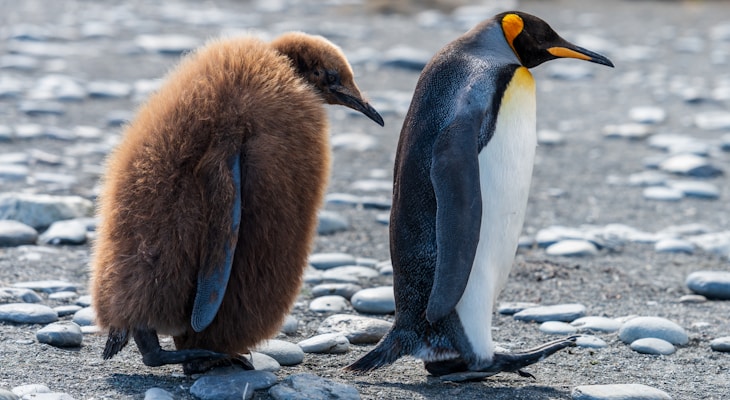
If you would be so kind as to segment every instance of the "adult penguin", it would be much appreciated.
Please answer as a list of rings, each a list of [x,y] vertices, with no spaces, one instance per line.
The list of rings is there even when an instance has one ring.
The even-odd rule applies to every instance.
[[[483,22],[440,50],[423,70],[402,129],[395,162],[393,200],[390,223],[390,245],[394,276],[396,315],[392,329],[373,350],[347,368],[356,371],[367,371],[389,364],[404,355],[412,355],[423,360],[428,371],[437,376],[466,371],[482,372],[482,377],[508,371],[528,375],[520,369],[536,362],[565,347],[574,345],[575,337],[558,340],[524,352],[508,353],[495,351],[491,330],[492,308],[505,283],[512,265],[525,214],[536,146],[536,106],[534,81],[528,69],[555,58],[575,58],[613,67],[607,58],[563,40],[544,20],[522,12],[505,12]]]
[[[133,337],[147,366],[182,363],[185,374],[199,373],[218,365],[234,363],[253,368],[243,355],[253,346],[276,333],[299,292],[329,174],[330,146],[325,103],[344,105],[361,112],[382,126],[384,120],[362,97],[343,52],[323,37],[291,32],[267,43],[253,37],[216,40],[185,58],[138,113],[108,161],[99,206],[100,225],[93,255],[91,291],[98,325],[110,331],[102,357],[111,358]],[[177,351],[161,350],[157,334],[173,335]]]

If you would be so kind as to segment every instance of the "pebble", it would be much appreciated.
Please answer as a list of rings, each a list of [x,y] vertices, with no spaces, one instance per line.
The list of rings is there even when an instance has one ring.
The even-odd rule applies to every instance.
[[[40,384],[27,384],[12,388],[12,392],[16,395],[22,398],[23,397],[36,394],[40,394],[51,393],[51,390],[47,386]]]
[[[730,300],[730,271],[696,271],[688,275],[685,282],[688,288],[694,292],[709,298],[721,300]]]
[[[20,181],[25,180],[29,173],[29,168],[23,165],[18,165],[6,164],[4,165],[0,164],[0,181]]]
[[[675,347],[669,342],[662,339],[654,338],[642,338],[634,341],[630,344],[630,348],[635,351],[643,354],[660,355],[669,355],[675,353]]]
[[[573,389],[571,394],[572,400],[670,400],[672,399],[668,394],[661,390],[641,384],[609,384],[607,385],[591,385],[577,386]]]
[[[60,102],[46,101],[41,101],[27,100],[19,103],[19,109],[23,112],[29,116],[56,115],[56,116],[63,115],[65,112],[64,106]]]
[[[20,288],[24,288],[50,294],[53,293],[65,291],[70,291],[77,292],[77,285],[65,281],[57,280],[44,280],[42,281],[34,281],[20,282],[13,284],[13,287]]]
[[[173,394],[161,388],[151,388],[146,390],[144,400],[175,400]]]
[[[677,154],[666,159],[659,164],[660,169],[670,173],[687,176],[707,178],[714,177],[723,174],[722,170],[719,169],[710,164],[706,158],[692,154]]]
[[[88,95],[93,98],[124,98],[129,96],[132,91],[132,86],[128,83],[116,81],[95,81],[87,83],[87,87]]]
[[[349,304],[346,298],[338,295],[328,295],[315,298],[310,302],[309,307],[311,311],[323,313],[332,312],[341,312],[347,309]]]
[[[250,354],[249,360],[254,367],[255,370],[260,371],[264,371],[275,372],[280,370],[281,366],[278,361],[272,357],[268,355],[253,351]],[[236,367],[230,367],[235,369]]]
[[[313,267],[320,270],[325,270],[336,267],[347,265],[352,265],[356,263],[355,257],[349,254],[343,253],[316,253],[309,256],[309,264]]]
[[[297,333],[299,325],[299,320],[291,315],[287,315],[284,320],[280,329],[280,332],[289,335],[294,335]]]
[[[547,306],[539,306],[525,309],[513,315],[514,319],[524,321],[533,321],[538,322],[555,321],[570,322],[584,316],[587,308],[584,305],[575,303],[570,304],[563,304]]]
[[[81,345],[83,339],[83,335],[79,326],[75,322],[62,321],[50,324],[42,328],[36,332],[36,337],[39,342],[51,345],[57,347],[77,347]]]
[[[44,300],[35,292],[33,290],[21,288],[0,288],[0,300],[19,300],[25,303],[38,303]]]
[[[344,133],[331,136],[331,146],[336,150],[341,149],[361,152],[374,149],[376,148],[378,141],[371,135],[360,133]]]
[[[354,265],[350,265],[348,266],[343,266],[331,268],[322,273],[322,279],[327,282],[348,283],[358,283],[363,279],[367,280],[379,277],[379,272],[372,268]]]
[[[96,315],[95,310],[91,307],[85,307],[75,313],[72,321],[80,326],[89,326],[95,324]]]
[[[554,256],[570,256],[574,257],[593,256],[598,254],[598,250],[594,243],[584,240],[580,240],[571,239],[567,240],[562,240],[551,245],[546,248],[546,254]]]
[[[539,145],[549,145],[553,146],[562,144],[565,142],[565,138],[563,134],[557,131],[549,130],[542,129],[537,132],[537,139]]]
[[[352,386],[327,379],[308,373],[302,373],[289,376],[280,383],[272,387],[269,391],[269,395],[276,400],[359,400],[360,396],[356,389]]]
[[[667,239],[663,239],[656,242],[654,248],[656,252],[661,253],[680,253],[693,254],[694,250],[694,245],[690,242],[686,240],[680,239],[669,238]]]
[[[69,301],[78,298],[78,294],[76,292],[70,291],[61,291],[59,292],[55,292],[51,294],[49,294],[48,299],[50,300]]]
[[[688,343],[689,339],[687,333],[682,327],[667,319],[658,317],[645,316],[633,318],[625,322],[619,330],[619,338],[625,343],[629,344],[639,339],[646,338],[655,338],[662,339],[674,345],[684,345]]]
[[[689,294],[691,295],[684,295],[680,297],[679,301],[680,303],[689,304],[698,304],[707,302],[707,298],[705,296],[701,295],[693,294]]]
[[[392,323],[384,320],[355,315],[337,314],[329,317],[322,321],[316,332],[320,334],[331,333],[342,333],[348,340],[352,344],[372,344],[376,343],[390,330]]]
[[[347,218],[336,212],[321,210],[318,214],[318,220],[317,233],[320,235],[329,235],[349,230],[351,228]]]
[[[268,388],[274,385],[277,381],[276,375],[268,371],[253,371],[243,371],[222,375],[204,375],[197,379],[190,388],[190,393],[197,398],[203,400],[234,400],[249,399],[253,398],[254,391]]]
[[[359,312],[363,313],[378,314],[389,314],[395,312],[395,300],[393,286],[383,286],[364,289],[354,294],[351,299],[352,306]]]
[[[667,201],[679,201],[684,197],[684,193],[680,190],[668,187],[654,186],[652,187],[648,187],[643,190],[643,197],[648,200]]]
[[[622,323],[614,319],[604,317],[592,316],[585,316],[577,319],[571,322],[571,325],[577,328],[581,331],[592,331],[610,333],[618,331]]]
[[[527,302],[507,302],[505,303],[500,303],[497,309],[498,313],[504,315],[512,315],[528,308],[537,307],[541,306],[537,303]]]
[[[85,224],[75,219],[59,221],[57,221],[51,224],[49,228],[39,236],[39,241],[44,244],[57,245],[77,245],[84,244],[87,239],[86,234],[87,230]]]
[[[90,295],[83,295],[78,297],[75,304],[80,306],[83,307],[87,307],[91,306],[92,302],[92,299]]]
[[[666,111],[659,107],[641,106],[643,107],[635,107],[629,110],[629,118],[633,121],[638,123],[647,124],[660,124],[666,120]]]
[[[730,352],[730,336],[725,336],[727,337],[722,337],[714,339],[710,342],[711,349],[714,351],[723,352]]]
[[[730,257],[730,231],[724,231],[722,232],[718,232],[710,233],[688,237],[686,239],[690,241],[697,246],[706,251],[726,257]]]
[[[324,283],[312,287],[311,292],[312,297],[318,297],[330,295],[334,295],[341,296],[349,300],[354,294],[363,289],[360,285],[358,285],[351,283]]]
[[[21,399],[17,395],[12,392],[0,388],[0,400],[19,400]]]
[[[539,329],[543,333],[554,335],[569,335],[575,333],[578,329],[570,324],[564,322],[556,321],[547,321],[540,324]]]
[[[705,199],[717,199],[720,195],[720,191],[717,186],[708,182],[700,181],[668,181],[667,183],[670,188],[681,191],[684,196]]]
[[[628,124],[608,125],[603,128],[603,135],[607,138],[621,138],[633,140],[641,140],[647,138],[653,133],[652,129],[649,125],[636,123],[630,123]]]
[[[54,310],[47,306],[40,304],[17,303],[1,304],[0,307],[0,321],[24,324],[47,324],[58,320],[58,315]]]
[[[170,34],[168,35],[140,35],[136,37],[134,41],[137,46],[146,51],[151,52],[155,52],[168,55],[179,55],[185,52],[193,50],[200,45],[200,41],[198,38],[191,36]]]
[[[57,313],[59,317],[63,317],[68,315],[72,315],[82,309],[82,307],[77,305],[66,305],[62,306],[54,307],[53,310]]]
[[[576,338],[576,346],[584,348],[591,348],[598,349],[605,348],[609,345],[604,340],[596,336],[590,335],[581,335]]]
[[[62,220],[91,216],[94,212],[94,204],[90,201],[78,196],[58,196],[38,194],[14,193],[0,193],[0,219],[10,219],[18,221],[38,229],[48,227],[54,222]]]
[[[38,238],[38,232],[33,227],[17,221],[11,220],[0,220],[0,247],[4,247],[17,246],[29,244],[34,244]]]
[[[256,347],[255,351],[265,354],[275,359],[280,365],[287,366],[296,365],[302,362],[304,357],[304,353],[298,345],[286,341],[274,339],[270,339],[261,343]]]
[[[709,111],[707,112],[697,114],[694,121],[698,128],[705,130],[725,130],[730,129],[730,112],[722,111]]]
[[[327,334],[322,334],[300,341],[298,344],[305,353],[320,353],[333,354],[346,353],[349,349],[350,343],[344,335],[340,333],[331,333]]]

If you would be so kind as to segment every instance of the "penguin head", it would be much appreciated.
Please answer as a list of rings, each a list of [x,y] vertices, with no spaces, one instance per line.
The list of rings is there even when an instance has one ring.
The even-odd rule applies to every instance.
[[[297,32],[283,34],[271,43],[276,50],[290,58],[299,75],[313,86],[320,94],[326,103],[343,105],[360,112],[382,126],[384,125],[383,119],[375,109],[365,100],[355,82],[352,70],[343,52],[335,45],[323,37]]]
[[[562,38],[543,20],[527,13],[511,11],[499,14],[495,18],[500,24],[509,45],[525,67],[530,68],[537,66],[547,61],[559,58],[575,58],[613,67],[613,63],[606,57],[575,45]]]

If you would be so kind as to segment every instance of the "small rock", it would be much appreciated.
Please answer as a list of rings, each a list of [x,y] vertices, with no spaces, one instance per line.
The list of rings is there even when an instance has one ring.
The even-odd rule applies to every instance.
[[[639,339],[646,338],[655,338],[662,339],[674,345],[684,345],[688,343],[688,336],[684,328],[669,320],[658,317],[637,317],[629,320],[623,324],[619,331],[619,338],[625,343],[629,344]]]
[[[591,335],[580,335],[576,340],[576,346],[584,348],[596,348],[594,349],[606,348],[608,345],[604,340],[598,337]]]
[[[204,375],[197,379],[190,388],[190,393],[197,398],[204,400],[231,400],[252,399],[255,390],[265,389],[270,387],[277,382],[277,378],[272,372],[251,370],[253,371],[243,371],[222,375]]]
[[[673,239],[663,239],[656,242],[655,247],[655,251],[659,253],[681,253],[692,254],[694,251],[694,245],[690,242],[686,240],[678,239]]]
[[[121,98],[128,97],[132,91],[132,86],[128,83],[116,81],[96,81],[88,83],[87,88],[88,94],[93,98]]]
[[[54,293],[64,291],[77,291],[77,285],[65,281],[55,280],[45,280],[43,281],[36,281],[20,282],[13,284],[13,287],[21,288],[25,288],[46,293]]]
[[[46,101],[41,101],[27,100],[20,103],[19,108],[20,110],[29,116],[54,115],[58,116],[64,114],[65,112],[64,106],[60,102]]]
[[[72,321],[80,326],[89,326],[95,324],[96,315],[95,310],[91,307],[85,307],[75,313]]]
[[[50,389],[46,386],[41,384],[26,384],[28,385],[23,385],[15,387],[12,390],[13,393],[21,398],[30,395],[36,394],[51,393]]]
[[[516,320],[541,322],[552,321],[557,321],[570,322],[584,316],[586,309],[584,305],[575,303],[570,304],[564,304],[548,306],[542,306],[525,309],[513,315]]]
[[[350,343],[344,335],[340,333],[331,333],[327,334],[322,334],[300,341],[298,344],[305,353],[322,353],[333,354],[346,353],[349,349]]]
[[[685,196],[690,197],[706,199],[717,199],[720,195],[720,191],[717,186],[708,182],[694,181],[668,181],[667,184],[673,189],[681,191]]]
[[[47,306],[40,304],[17,303],[1,304],[0,307],[0,321],[24,324],[47,324],[58,320],[58,315],[54,310]]]
[[[546,252],[548,255],[557,256],[573,256],[577,257],[584,256],[592,256],[598,254],[598,250],[594,243],[584,240],[574,240],[562,240],[547,247]]]
[[[331,268],[322,273],[322,279],[327,282],[348,283],[358,283],[363,279],[373,279],[379,277],[379,272],[372,268],[353,265],[343,266]]]
[[[309,307],[310,310],[316,312],[340,312],[346,310],[348,307],[348,303],[347,299],[341,296],[335,295],[328,295],[315,298],[310,302]]]
[[[40,243],[55,245],[78,245],[86,243],[86,225],[78,220],[72,219],[73,220],[58,221],[51,224],[49,228],[39,236]]]
[[[709,298],[724,300],[730,300],[730,272],[726,271],[696,271],[687,276],[686,283],[687,287],[694,292]]]
[[[372,344],[377,342],[390,330],[392,323],[383,320],[354,315],[337,314],[329,317],[322,322],[317,330],[320,334],[337,332],[336,333],[343,333],[351,344]]]
[[[172,35],[140,35],[135,38],[135,44],[142,49],[149,52],[155,52],[170,55],[179,55],[185,52],[195,49],[200,43],[199,39],[193,36],[177,35],[170,34]]]
[[[36,337],[39,342],[51,345],[57,347],[77,347],[81,345],[83,339],[83,335],[79,326],[73,322],[63,321],[50,324],[42,328],[36,332]]]
[[[679,154],[670,157],[659,163],[659,168],[664,171],[680,175],[707,178],[722,175],[723,172],[709,163],[706,158],[692,154]]]
[[[675,347],[670,343],[662,339],[654,338],[643,338],[635,341],[630,344],[630,348],[635,351],[643,354],[660,355],[669,355],[675,353]]]
[[[537,135],[538,145],[559,145],[564,143],[565,141],[564,135],[559,132],[551,130],[538,130]]]
[[[342,133],[331,136],[331,144],[334,150],[340,149],[356,151],[360,152],[374,149],[377,144],[377,140],[371,135],[360,133]]]
[[[76,196],[58,196],[26,194],[22,193],[0,193],[0,219],[10,219],[18,221],[37,229],[46,227],[57,221],[89,216],[93,215],[94,210],[94,206],[92,202],[86,199]]]
[[[348,220],[340,214],[331,211],[321,210],[318,214],[318,220],[317,233],[320,235],[328,235],[348,230],[350,227]]]
[[[20,400],[20,397],[13,393],[4,389],[0,389],[0,400]]]
[[[671,397],[666,393],[658,389],[641,384],[610,384],[608,385],[590,385],[578,386],[574,388],[571,394],[573,400],[671,400]]]
[[[352,305],[358,312],[376,314],[387,314],[395,312],[395,302],[393,286],[381,286],[383,287],[368,288],[360,291],[353,295],[351,301]]]
[[[324,270],[336,267],[355,264],[356,260],[352,255],[341,253],[317,253],[311,255],[309,258],[309,264],[315,268],[320,270]]]
[[[291,315],[287,315],[279,331],[287,335],[293,335],[297,333],[298,329],[299,323],[298,319]]]
[[[730,257],[730,231],[725,231],[721,232],[714,232],[685,238],[697,246],[708,252],[726,257]]]
[[[258,352],[265,354],[275,359],[280,365],[287,366],[300,364],[303,361],[304,353],[298,345],[286,341],[271,339],[260,343],[255,350]]]
[[[644,107],[636,107],[632,108],[629,112],[629,117],[632,121],[644,124],[659,124],[665,121],[666,117],[666,111],[659,107],[650,107],[646,106]]]
[[[62,306],[54,307],[53,310],[56,311],[59,317],[63,317],[68,315],[72,315],[82,309],[83,308],[77,305],[64,305],[66,306]]]
[[[499,304],[498,309],[498,313],[504,315],[512,315],[525,309],[535,307],[541,306],[537,303],[525,302],[507,302]]]
[[[72,291],[59,291],[61,292],[56,292],[49,294],[48,298],[49,300],[66,301],[70,301],[75,299],[78,298],[78,294],[76,292]]]
[[[696,304],[703,303],[707,301],[707,298],[704,296],[695,294],[692,294],[688,295],[684,295],[680,297],[679,301],[680,303],[689,304]]]
[[[260,371],[264,371],[275,372],[280,370],[281,366],[278,361],[272,357],[262,353],[252,351],[250,354],[249,360],[254,367],[255,370]],[[231,368],[237,368],[236,366]]]
[[[350,283],[326,283],[317,285],[312,288],[311,293],[313,297],[319,297],[329,295],[334,295],[341,296],[349,300],[354,294],[362,289],[362,287],[358,285]]]
[[[603,128],[604,137],[609,138],[623,138],[633,140],[640,140],[646,138],[652,134],[652,129],[649,125],[634,123],[629,124],[608,125]]]
[[[0,220],[0,247],[25,245],[30,244],[35,244],[38,237],[38,232],[33,227],[17,221],[11,220]]]
[[[0,299],[19,300],[25,303],[39,303],[43,301],[43,300],[37,293],[32,290],[23,288],[0,288]]]
[[[269,395],[278,400],[360,400],[360,395],[354,387],[317,376],[313,374],[303,373],[291,375],[269,390]]]
[[[585,316],[577,319],[571,322],[571,325],[582,331],[593,331],[610,333],[618,331],[621,326],[621,322],[611,318],[592,316]]]
[[[554,335],[569,335],[577,332],[577,328],[568,323],[557,321],[545,321],[539,326],[539,330],[544,333]]]
[[[75,304],[80,306],[83,307],[87,307],[91,306],[92,302],[91,297],[90,295],[83,295],[78,297]]]
[[[711,130],[730,129],[730,112],[722,111],[707,111],[709,112],[700,113],[695,116],[695,123],[700,129],[707,130]]]
[[[173,395],[169,392],[161,388],[151,388],[146,390],[144,400],[175,400]]]
[[[714,339],[710,342],[711,349],[714,351],[723,352],[730,352],[730,336],[725,336],[727,337],[722,337]]]
[[[684,193],[680,190],[667,187],[656,186],[654,187],[648,187],[643,190],[643,197],[648,200],[667,201],[679,201],[684,197]]]

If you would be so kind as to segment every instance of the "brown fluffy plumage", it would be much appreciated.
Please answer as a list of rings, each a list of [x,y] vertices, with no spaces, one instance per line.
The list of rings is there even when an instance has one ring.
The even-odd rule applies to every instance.
[[[329,173],[330,157],[326,113],[322,103],[343,104],[358,109],[334,92],[346,92],[361,105],[365,114],[382,124],[377,113],[362,99],[344,55],[324,38],[291,32],[269,43],[250,37],[214,41],[184,59],[138,113],[137,117],[127,128],[122,141],[109,158],[98,210],[100,219],[92,266],[92,292],[98,325],[112,331],[146,329],[173,336],[177,349],[205,349],[232,355],[247,352],[252,346],[276,333],[299,291]],[[236,190],[227,160],[239,153],[241,158],[241,223],[231,273],[224,299],[213,322],[200,333],[193,331],[190,321],[198,274],[225,259],[224,245],[232,236],[230,217]],[[337,83],[328,75],[335,72]]]

